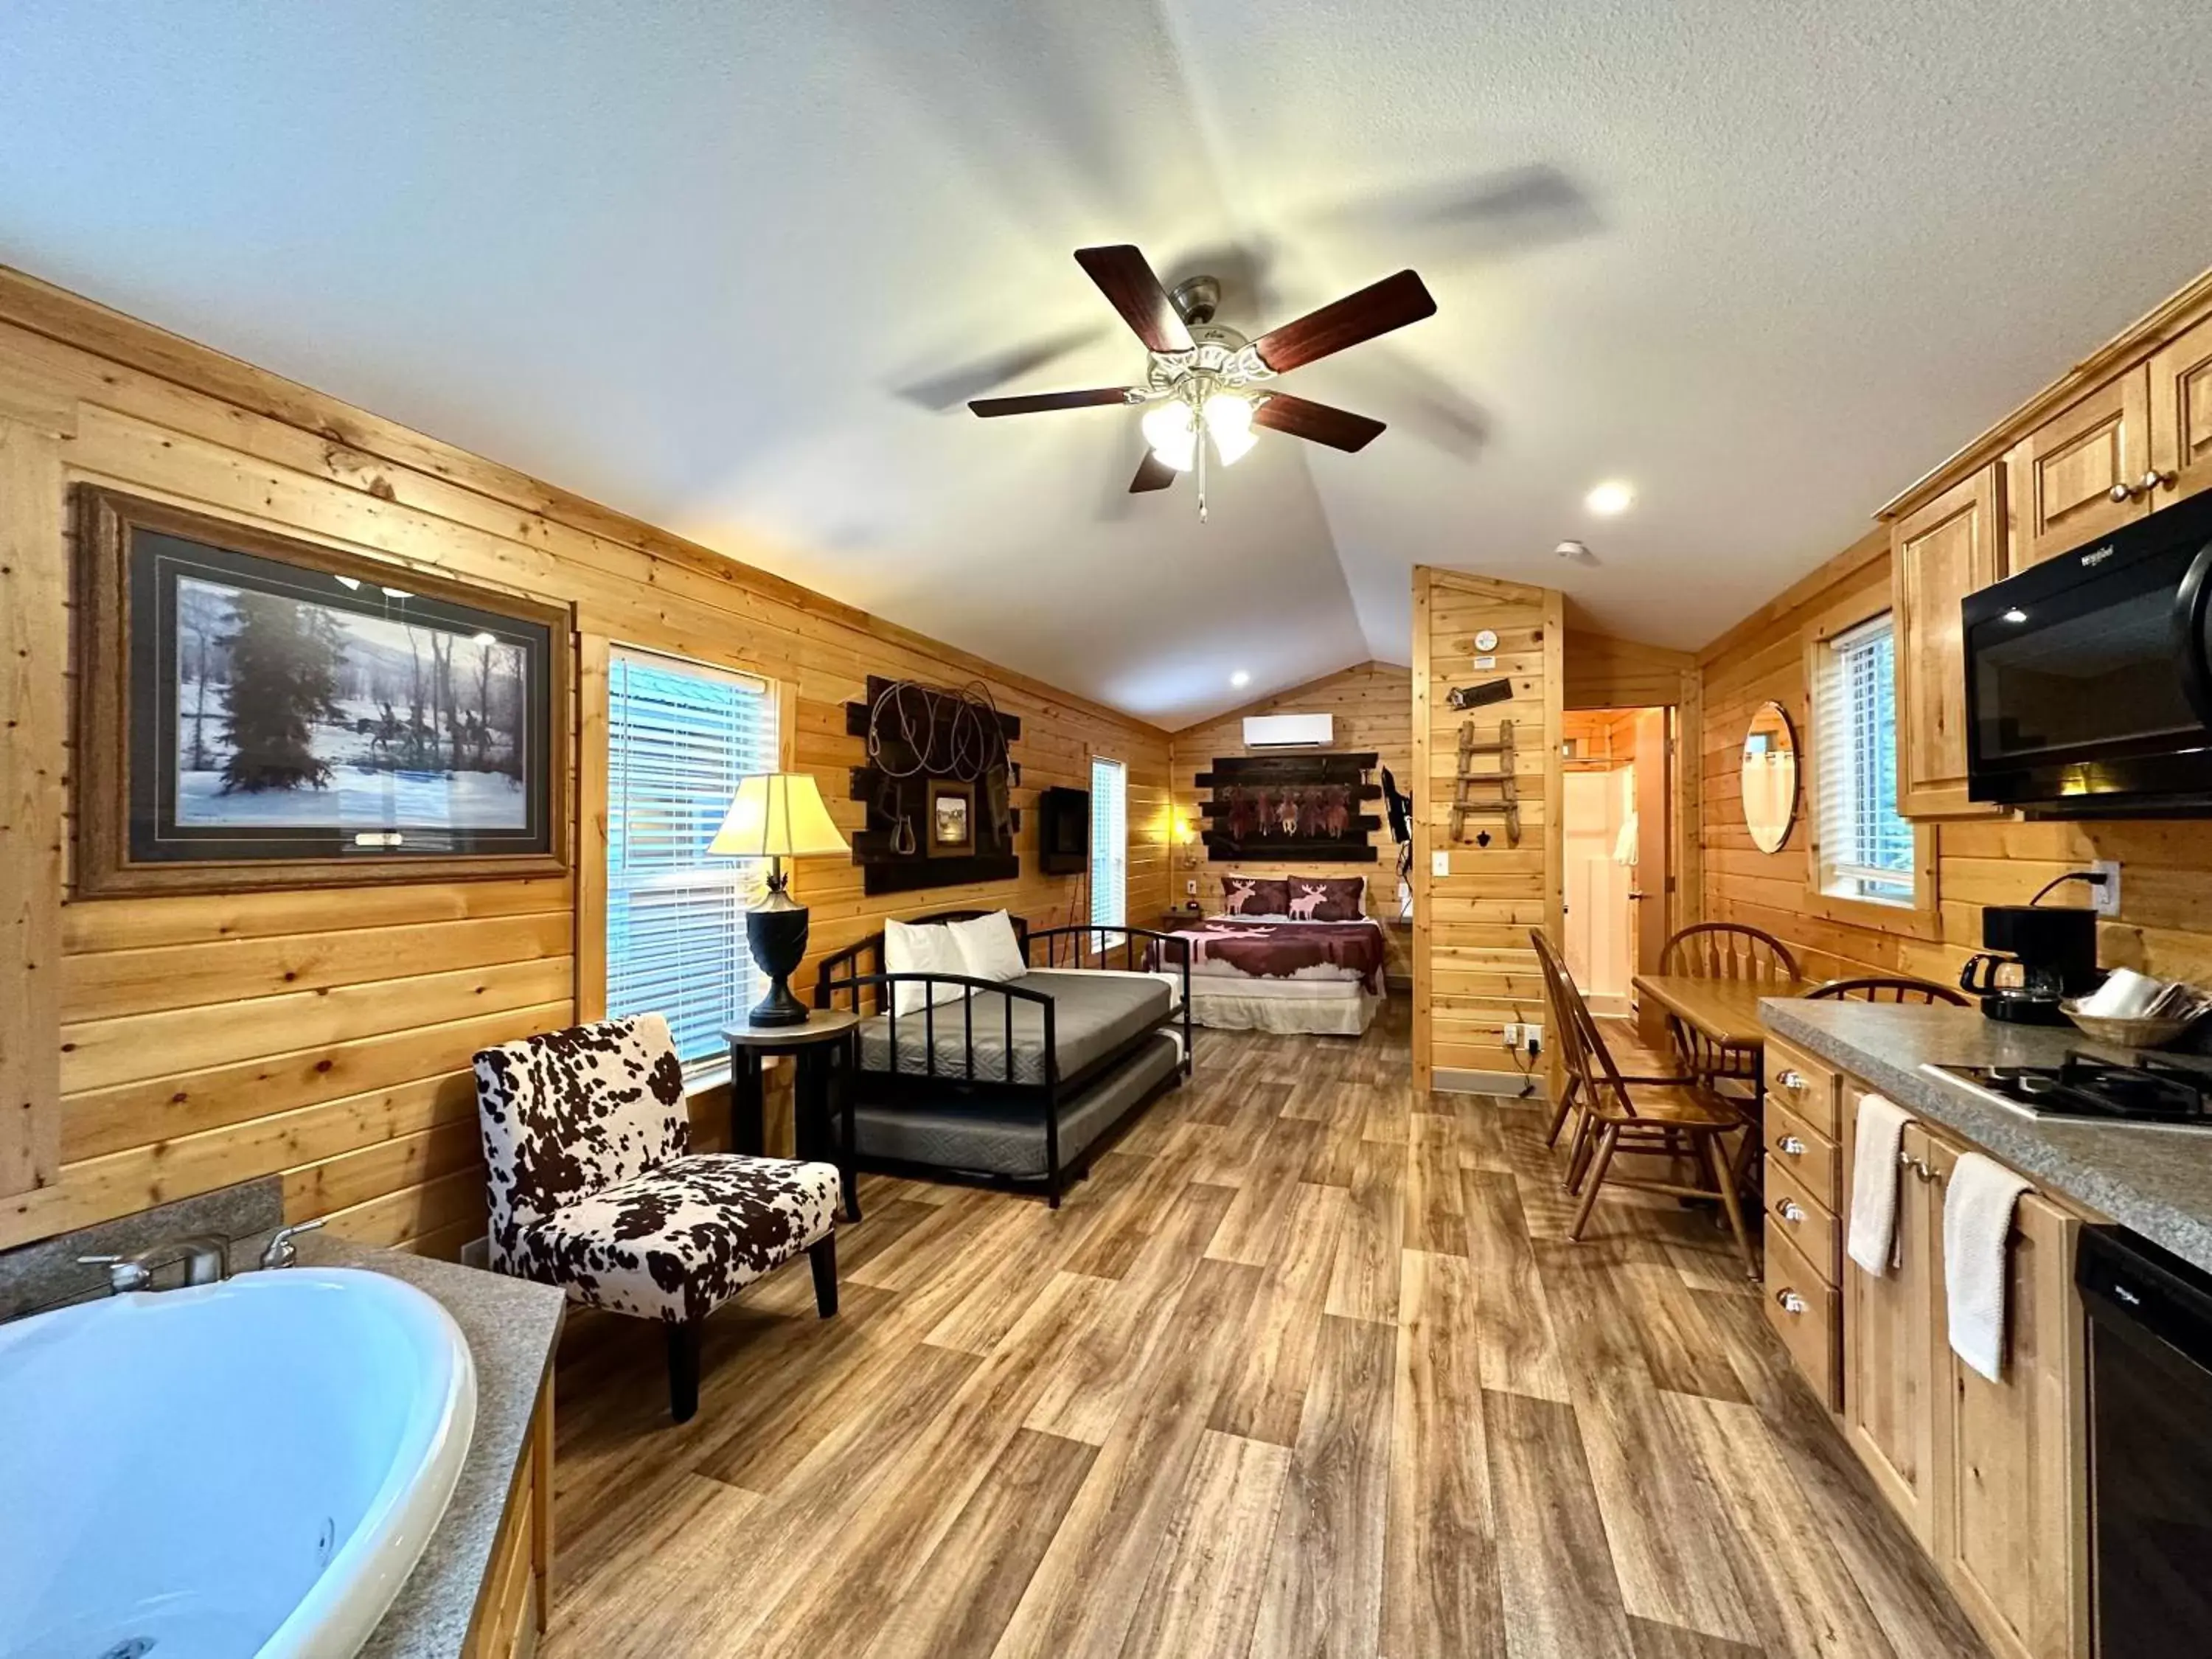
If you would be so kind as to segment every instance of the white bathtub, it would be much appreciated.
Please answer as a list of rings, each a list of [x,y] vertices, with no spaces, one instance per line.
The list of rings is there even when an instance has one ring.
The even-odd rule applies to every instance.
[[[346,1659],[368,1638],[418,1558],[450,1498],[475,1424],[475,1370],[465,1339],[444,1308],[413,1287],[386,1275],[346,1269],[301,1267],[245,1274],[218,1285],[109,1297],[0,1326],[0,1659]]]

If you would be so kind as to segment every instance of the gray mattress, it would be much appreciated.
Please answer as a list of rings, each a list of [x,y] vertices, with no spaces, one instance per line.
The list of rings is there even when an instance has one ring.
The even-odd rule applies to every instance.
[[[1038,969],[1010,982],[1015,988],[1041,992],[1053,998],[1059,1077],[1068,1079],[1161,1022],[1173,1000],[1166,981],[1153,978],[1067,969]],[[1038,1085],[1045,1082],[1042,1006],[985,991],[973,994],[969,1002],[940,1002],[934,1009],[935,1074],[957,1080],[967,1080],[968,1019],[972,1016],[975,1060],[973,1081]],[[929,1027],[923,1010],[896,1017],[898,1073],[920,1077],[928,1072]],[[865,1072],[892,1072],[890,1015],[877,1015],[864,1022],[859,1029],[860,1066]],[[1012,1010],[1011,1066],[1008,1059],[1006,1009]]]
[[[1041,1108],[969,1104],[952,1098],[945,1103],[860,1106],[855,1112],[855,1133],[860,1155],[951,1170],[1024,1178],[1042,1178],[1046,1173],[1044,1126]],[[1063,1104],[1060,1116],[1060,1158],[1063,1170],[1075,1164],[1084,1153],[1173,1077],[1180,1066],[1180,1044],[1173,1035],[1161,1031],[1124,1062]]]

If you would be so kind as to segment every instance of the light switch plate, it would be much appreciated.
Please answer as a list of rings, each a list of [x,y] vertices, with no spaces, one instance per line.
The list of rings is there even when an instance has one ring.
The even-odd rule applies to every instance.
[[[1186,893],[1188,896],[1195,897],[1198,893],[1198,884],[1195,879],[1187,879],[1186,884]]]
[[[1450,873],[1450,855],[1448,850],[1432,851],[1431,866],[1432,877],[1440,878],[1449,877]]]

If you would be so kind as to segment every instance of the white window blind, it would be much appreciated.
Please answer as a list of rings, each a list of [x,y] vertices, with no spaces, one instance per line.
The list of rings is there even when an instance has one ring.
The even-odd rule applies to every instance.
[[[1893,622],[1887,613],[1832,639],[1823,652],[1816,694],[1814,763],[1819,780],[1819,881],[1821,890],[1832,896],[1907,906],[1916,902],[1912,827],[1897,811]]]
[[[744,913],[766,878],[766,860],[708,858],[707,849],[744,775],[777,770],[777,723],[772,689],[766,682],[686,660],[617,647],[610,657],[607,948],[607,1012],[612,1018],[654,1011],[666,1017],[685,1066],[726,1058],[722,1031],[766,991],[745,942]]]
[[[1091,921],[1097,926],[1127,926],[1127,831],[1126,802],[1126,770],[1121,762],[1095,757],[1091,767]]]

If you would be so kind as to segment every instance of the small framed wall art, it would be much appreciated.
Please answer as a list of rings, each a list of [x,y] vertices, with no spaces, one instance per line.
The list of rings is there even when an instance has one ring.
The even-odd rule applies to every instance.
[[[933,858],[969,857],[975,852],[975,793],[972,783],[949,779],[931,778],[927,791],[927,854]]]
[[[88,897],[557,873],[567,866],[569,613],[563,608],[471,589],[410,570],[103,489],[83,485],[77,493],[76,895]]]

